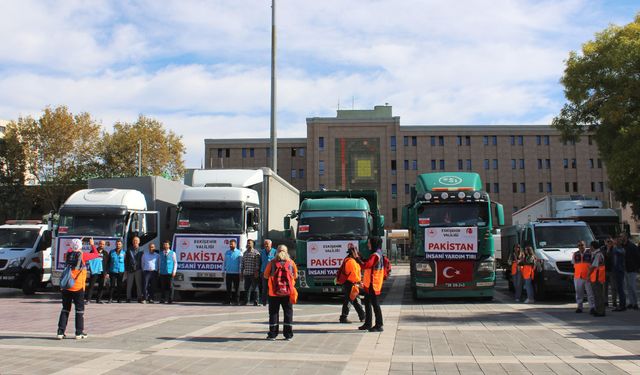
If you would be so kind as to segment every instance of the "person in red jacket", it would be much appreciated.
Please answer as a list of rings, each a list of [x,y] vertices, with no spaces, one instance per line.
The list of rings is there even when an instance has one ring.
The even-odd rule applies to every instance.
[[[368,245],[370,250],[374,251],[363,265],[364,274],[362,283],[364,288],[365,294],[364,300],[365,308],[365,321],[363,325],[358,328],[361,330],[367,330],[371,332],[383,332],[383,319],[380,305],[378,299],[382,289],[384,278],[384,262],[381,248],[382,242],[381,237],[375,236],[369,239]],[[372,308],[375,315],[375,325],[372,327]]]
[[[65,338],[65,333],[72,302],[75,306],[76,315],[75,319],[76,339],[83,339],[88,336],[84,331],[84,294],[86,283],[87,270],[86,269],[86,262],[100,256],[95,246],[92,238],[88,241],[92,249],[90,253],[84,253],[82,250],[82,241],[74,238],[71,242],[71,247],[65,255],[65,261],[74,252],[80,253],[80,267],[71,271],[71,277],[75,280],[74,284],[70,289],[61,289],[62,301],[62,309],[59,318],[57,334],[57,338],[61,339]]]

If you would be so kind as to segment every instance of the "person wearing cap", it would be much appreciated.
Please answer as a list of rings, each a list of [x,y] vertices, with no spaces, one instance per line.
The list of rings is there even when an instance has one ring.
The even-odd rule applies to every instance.
[[[586,289],[591,314],[595,311],[594,309],[593,294],[591,289],[591,285],[588,281],[589,271],[589,267],[592,263],[592,255],[590,250],[585,247],[585,241],[580,240],[577,245],[578,249],[572,256],[572,263],[574,266],[574,283],[577,307],[575,311],[577,313],[581,313],[583,309],[584,294]]]
[[[61,289],[62,303],[62,308],[59,318],[57,334],[57,338],[61,340],[66,337],[65,332],[72,303],[75,305],[75,323],[76,339],[83,339],[88,336],[84,331],[84,295],[87,274],[86,263],[87,262],[100,256],[95,246],[92,238],[88,241],[92,249],[90,253],[84,253],[82,250],[82,241],[76,238],[71,241],[70,248],[65,255],[65,261],[74,252],[79,253],[79,267],[74,267],[71,271],[71,276],[74,280],[74,285],[67,289]]]
[[[340,267],[339,272],[343,273],[337,277],[344,279],[344,283],[342,284],[343,292],[343,301],[341,314],[339,320],[340,323],[351,323],[348,319],[350,307],[352,304],[358,315],[360,322],[364,321],[365,316],[365,312],[357,297],[359,285],[361,287],[361,268],[358,262],[360,257],[357,249],[350,242],[349,244],[347,254],[343,261],[344,266]]]

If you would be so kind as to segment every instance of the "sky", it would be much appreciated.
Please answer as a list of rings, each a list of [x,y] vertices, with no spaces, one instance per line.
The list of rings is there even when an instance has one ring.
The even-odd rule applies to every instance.
[[[277,57],[277,125],[279,138],[306,137],[306,117],[335,117],[337,109],[368,109],[388,103],[403,125],[486,125],[549,124],[565,102],[560,81],[567,56],[607,26],[628,24],[640,10],[639,2],[622,0],[521,0],[446,1],[414,0],[276,0]],[[204,139],[270,137],[271,0],[129,0],[0,1],[0,119],[14,120],[21,116],[38,117],[46,106],[66,105],[73,113],[88,112],[109,132],[115,122],[134,122],[140,114],[155,118],[182,137],[187,149],[185,160],[187,168],[200,168],[204,154]]]

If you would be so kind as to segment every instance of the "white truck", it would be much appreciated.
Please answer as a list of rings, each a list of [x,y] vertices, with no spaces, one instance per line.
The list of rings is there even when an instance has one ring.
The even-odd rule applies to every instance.
[[[174,221],[170,215],[183,189],[183,184],[153,176],[116,179],[98,179],[89,181],[90,188],[77,191],[71,195],[60,209],[58,223],[54,233],[53,247],[52,251],[53,261],[52,284],[58,287],[64,260],[63,254],[70,248],[70,242],[72,238],[92,237],[96,243],[105,239],[107,252],[114,248],[116,240],[121,240],[126,251],[134,235],[141,238],[140,246],[144,251],[153,242],[159,249],[161,239],[169,239]],[[164,210],[160,216],[159,208]]]
[[[51,280],[51,232],[46,225],[37,220],[8,220],[5,225],[0,225],[0,287],[20,288],[27,295],[34,294],[39,287],[43,287]]]
[[[261,247],[263,238],[272,239],[274,247],[281,243],[294,244],[294,239],[286,236],[290,233],[284,229],[284,217],[297,208],[299,196],[298,190],[268,168],[249,169],[195,170],[190,178],[185,181],[191,186],[184,189],[178,206],[177,225],[172,248],[177,252],[178,268],[174,282],[175,289],[183,296],[188,296],[198,291],[219,291],[225,289],[223,268],[224,254],[229,247],[229,241],[233,239],[237,241],[238,248],[243,252],[249,239],[255,240],[257,249]]]
[[[513,213],[512,218],[513,224],[522,224],[539,219],[557,218],[558,219],[572,219],[578,221],[583,221],[588,224],[597,240],[602,242],[609,236],[615,237],[619,233],[621,228],[620,217],[614,209],[607,208],[603,201],[581,195],[547,195],[532,203]]]

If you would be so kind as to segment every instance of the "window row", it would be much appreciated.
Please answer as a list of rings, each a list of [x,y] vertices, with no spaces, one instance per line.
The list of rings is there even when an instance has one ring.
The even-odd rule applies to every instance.
[[[294,147],[290,149],[291,155],[293,157],[297,156],[301,157],[305,157],[305,147]],[[242,148],[241,151],[242,158],[255,158],[255,148]],[[228,148],[223,149],[218,147],[217,152],[217,157],[220,158],[224,157],[229,159],[231,150]],[[265,154],[267,158],[271,157],[271,148],[269,147],[265,149]]]

